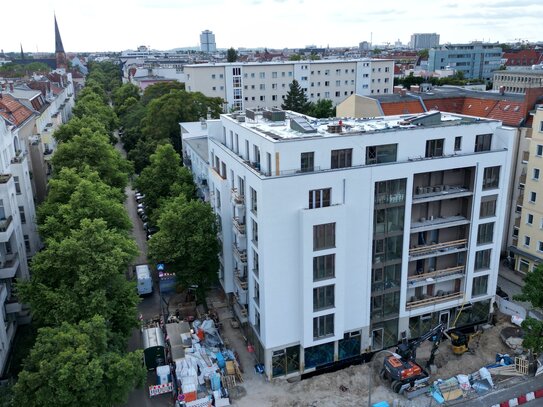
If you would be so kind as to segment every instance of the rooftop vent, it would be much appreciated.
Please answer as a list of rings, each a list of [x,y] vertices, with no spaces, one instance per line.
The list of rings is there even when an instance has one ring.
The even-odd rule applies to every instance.
[[[327,131],[330,133],[341,133],[342,131],[342,125],[340,124],[329,124],[327,127]]]
[[[272,109],[264,109],[263,113],[263,117],[268,120],[276,122],[279,121],[285,121],[286,119],[286,114],[283,110],[274,108]]]
[[[255,120],[256,114],[256,112],[255,111],[250,109],[246,109],[245,113],[246,117],[252,120]]]
[[[317,129],[312,126],[307,120],[305,117],[295,116],[294,116],[290,118],[290,128],[293,130],[303,133],[316,133]]]

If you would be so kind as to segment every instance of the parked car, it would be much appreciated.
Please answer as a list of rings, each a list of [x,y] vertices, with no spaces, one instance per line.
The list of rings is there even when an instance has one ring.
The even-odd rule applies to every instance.
[[[144,222],[148,222],[148,218],[146,214],[144,212],[141,216],[140,214],[140,217],[142,221],[142,222],[146,223]]]
[[[145,210],[142,208],[138,208],[137,210],[137,214],[141,217],[145,214]]]
[[[158,228],[154,226],[149,226],[147,230],[147,240],[149,240],[157,231],[158,233]]]
[[[509,300],[509,296],[505,291],[504,292],[500,286],[497,286],[496,292],[496,296],[497,295],[506,300]]]
[[[139,203],[137,206],[138,209],[144,209],[145,207],[143,203]]]

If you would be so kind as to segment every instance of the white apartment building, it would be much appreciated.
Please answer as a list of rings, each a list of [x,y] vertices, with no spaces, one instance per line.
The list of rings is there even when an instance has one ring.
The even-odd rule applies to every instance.
[[[28,308],[23,306],[13,294],[13,284],[17,278],[24,280],[29,278],[29,272],[27,262],[27,256],[33,255],[30,240],[37,239],[35,220],[35,211],[29,173],[27,152],[19,138],[18,129],[4,119],[0,117],[0,306],[3,312],[0,313],[0,371],[4,370],[18,323],[28,323],[30,319]]]
[[[459,327],[487,323],[497,284],[500,247],[506,216],[506,190],[510,174],[514,129],[502,126],[500,121],[439,112],[342,121],[311,120],[295,113],[270,110],[259,112],[247,110],[245,115],[225,114],[218,120],[207,120],[210,199],[220,223],[222,246],[220,280],[226,293],[232,295],[234,312],[242,323],[268,378],[303,374],[348,360],[367,357],[367,353],[396,345],[403,331],[416,338],[441,322]]]
[[[242,110],[247,108],[280,107],[292,81],[297,80],[310,101],[315,103],[320,99],[330,99],[335,106],[352,94],[365,95],[392,94],[394,71],[394,61],[381,59],[358,59],[354,60],[331,60],[252,63],[213,63],[185,65],[186,89],[194,92],[198,91],[209,97],[220,97],[225,100],[227,110]]]

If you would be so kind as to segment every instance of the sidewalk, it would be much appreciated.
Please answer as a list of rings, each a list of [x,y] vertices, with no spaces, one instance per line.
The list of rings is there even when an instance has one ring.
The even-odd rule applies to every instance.
[[[499,272],[499,276],[503,278],[520,287],[524,286],[524,276],[520,273],[510,269],[509,267],[505,266],[502,264],[502,260],[500,260]]]

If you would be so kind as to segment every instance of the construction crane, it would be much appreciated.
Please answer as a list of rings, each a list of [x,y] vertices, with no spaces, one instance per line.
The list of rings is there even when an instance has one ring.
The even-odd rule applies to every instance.
[[[382,369],[380,375],[381,378],[390,382],[392,390],[397,393],[401,393],[404,389],[427,382],[429,378],[427,370],[434,362],[436,352],[439,346],[444,332],[446,328],[445,324],[440,324],[414,341],[409,342],[405,334],[402,335],[402,341],[397,348],[395,354],[387,356],[384,360]],[[416,362],[416,350],[425,340],[433,340],[433,345],[430,356],[424,368]]]

